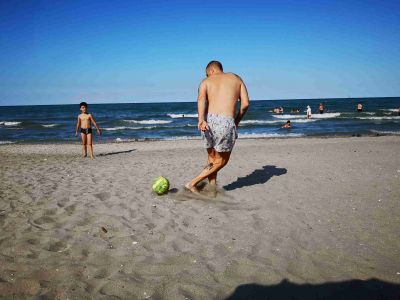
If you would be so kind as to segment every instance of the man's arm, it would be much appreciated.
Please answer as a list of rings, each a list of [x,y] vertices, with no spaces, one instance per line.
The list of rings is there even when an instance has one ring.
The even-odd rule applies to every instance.
[[[208,130],[208,125],[206,121],[205,120],[206,116],[207,104],[207,91],[206,84],[205,80],[203,80],[200,85],[198,91],[198,96],[197,100],[198,104],[198,129],[202,131]]]
[[[78,131],[81,125],[81,121],[79,117],[80,116],[78,116],[76,128],[76,137],[78,135]]]
[[[249,98],[248,94],[247,89],[243,81],[242,81],[240,89],[240,99],[241,103],[240,105],[240,109],[235,119],[235,123],[237,127],[245,114],[247,112],[249,105]]]
[[[98,134],[102,135],[100,134],[102,133],[100,128],[98,126],[94,119],[93,115],[91,113],[90,115],[90,119],[93,123],[97,130]]]

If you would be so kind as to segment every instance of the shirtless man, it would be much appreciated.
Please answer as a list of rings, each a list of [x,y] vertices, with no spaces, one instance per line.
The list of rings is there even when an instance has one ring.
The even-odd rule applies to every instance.
[[[324,113],[324,107],[323,103],[320,103],[319,106],[319,113],[322,114]]]
[[[76,128],[76,136],[78,135],[78,131],[80,128],[83,148],[83,151],[84,157],[87,157],[87,145],[89,145],[90,157],[92,160],[94,157],[93,153],[92,138],[92,132],[91,123],[93,122],[94,126],[96,127],[98,135],[99,134],[101,134],[101,130],[96,123],[92,114],[88,113],[88,106],[86,102],[81,102],[80,104],[80,108],[81,114],[78,116]]]
[[[204,179],[208,178],[210,184],[216,186],[217,173],[227,164],[237,136],[237,128],[241,120],[245,114],[249,106],[249,99],[246,87],[244,83],[240,77],[232,73],[224,73],[223,68],[221,63],[217,61],[211,61],[206,68],[206,74],[207,78],[202,81],[199,87],[198,94],[198,128],[201,132],[204,140],[204,145],[208,153],[208,164],[199,175],[185,185],[187,189],[194,193],[198,193],[196,186]],[[240,110],[236,115],[236,105],[238,100],[240,100]]]

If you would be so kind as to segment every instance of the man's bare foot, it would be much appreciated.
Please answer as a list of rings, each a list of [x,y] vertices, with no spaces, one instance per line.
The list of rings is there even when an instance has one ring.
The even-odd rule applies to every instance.
[[[91,156],[90,159],[95,159],[95,157],[93,156]]]
[[[191,192],[197,195],[200,195],[200,193],[198,189],[194,186],[189,183],[188,182],[185,186],[186,189]]]

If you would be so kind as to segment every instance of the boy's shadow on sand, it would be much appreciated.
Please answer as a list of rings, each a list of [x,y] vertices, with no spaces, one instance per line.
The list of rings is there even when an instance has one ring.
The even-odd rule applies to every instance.
[[[364,300],[396,300],[400,299],[400,285],[383,281],[376,279],[371,279],[367,280],[354,280],[339,282],[330,282],[319,284],[297,284],[284,280],[276,285],[243,284],[237,287],[233,293],[226,300],[242,300],[246,299],[259,300],[298,300],[302,299],[313,300],[353,300],[357,299]]]
[[[279,176],[287,173],[287,168],[278,168],[275,166],[267,165],[262,167],[262,169],[258,169],[254,171],[250,174],[244,177],[239,177],[236,181],[229,184],[223,187],[225,190],[229,191],[247,186],[266,183],[268,180],[274,176]]]
[[[129,153],[134,151],[137,149],[130,149],[132,150],[120,151],[115,152],[101,153],[96,156],[107,156],[120,154]]]

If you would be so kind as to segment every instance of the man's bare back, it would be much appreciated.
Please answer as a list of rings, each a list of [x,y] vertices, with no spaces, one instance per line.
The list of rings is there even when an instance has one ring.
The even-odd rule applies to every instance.
[[[245,98],[247,95],[246,89],[240,77],[232,73],[218,73],[211,75],[202,82],[200,89],[199,97],[203,97],[207,99],[208,103],[208,113],[211,113],[220,115],[229,116],[234,118],[237,101],[238,99]]]
[[[245,85],[241,78],[235,74],[231,73],[225,73],[221,70],[214,68],[207,68],[206,71],[207,78],[202,81],[199,87],[198,98],[199,126],[198,124],[199,129],[203,131],[208,128],[205,121],[205,117],[207,113],[231,117],[235,119],[236,127],[244,115],[249,104],[249,99],[247,90]],[[236,116],[236,104],[239,99],[241,102],[241,108],[238,114]]]

